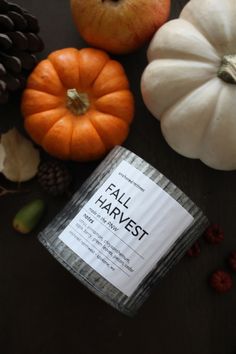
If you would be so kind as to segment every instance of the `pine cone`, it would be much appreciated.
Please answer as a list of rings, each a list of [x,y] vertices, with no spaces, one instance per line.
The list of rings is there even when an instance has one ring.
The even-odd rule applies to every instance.
[[[6,103],[11,92],[24,88],[26,80],[26,78],[35,66],[37,62],[36,56],[33,54],[43,50],[44,46],[42,41],[38,35],[39,27],[37,19],[26,10],[16,4],[9,2],[6,0],[0,0],[0,104]]]
[[[39,167],[38,174],[38,180],[43,189],[49,194],[53,196],[59,196],[64,194],[67,192],[72,179],[70,174],[66,166],[61,162],[54,160],[56,161],[49,161],[41,163]]]

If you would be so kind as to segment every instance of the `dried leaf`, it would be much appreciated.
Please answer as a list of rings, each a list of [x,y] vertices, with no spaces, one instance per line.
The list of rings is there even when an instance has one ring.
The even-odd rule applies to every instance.
[[[0,171],[1,173],[4,167],[4,165],[5,157],[6,157],[5,150],[2,144],[0,144]]]
[[[39,153],[37,149],[35,149],[31,141],[22,136],[14,127],[6,133],[2,135],[1,140],[1,144],[5,151],[5,157],[2,172],[6,178],[13,182],[23,182],[28,180],[32,178],[36,175],[40,159]]]

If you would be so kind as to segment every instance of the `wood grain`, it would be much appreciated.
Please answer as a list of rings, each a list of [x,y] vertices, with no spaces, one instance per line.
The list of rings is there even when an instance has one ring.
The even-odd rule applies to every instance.
[[[147,110],[143,103],[139,88],[141,75],[146,65],[146,45],[138,51],[129,55],[116,57],[124,66],[131,83],[131,87],[135,95],[136,109],[135,120],[125,146],[146,160],[163,173],[188,195],[207,215],[212,222],[220,223],[225,231],[225,241],[217,247],[209,246],[201,239],[202,252],[198,259],[184,258],[161,283],[134,319],[128,319],[117,312],[93,295],[62,267],[38,242],[37,235],[55,216],[67,202],[66,198],[54,199],[45,195],[40,189],[35,179],[25,184],[26,188],[30,190],[29,194],[9,196],[0,199],[0,337],[0,354],[91,354],[95,353],[164,354],[233,354],[236,350],[236,275],[233,276],[234,285],[232,291],[224,295],[217,295],[208,287],[208,277],[211,272],[219,268],[227,269],[225,261],[230,251],[236,248],[236,172],[221,172],[208,168],[199,161],[187,159],[175,153],[166,143],[161,134],[159,124]],[[75,30],[71,17],[68,0],[51,0],[46,2],[35,0],[18,0],[19,4],[27,8],[38,17],[41,28],[41,35],[47,45],[40,57],[44,57],[53,50],[69,46],[82,47],[86,45]],[[39,196],[47,200],[47,212],[42,222],[32,235],[23,237],[13,231],[11,224],[14,213],[27,201]],[[19,99],[15,99],[12,103],[0,108],[1,119],[0,127],[3,131],[15,123],[22,131],[22,119],[20,115]],[[98,163],[72,164],[75,177],[75,190],[90,175]],[[188,1],[172,0],[171,18],[178,16],[183,6]],[[1,177],[0,182],[6,186],[13,186]]]

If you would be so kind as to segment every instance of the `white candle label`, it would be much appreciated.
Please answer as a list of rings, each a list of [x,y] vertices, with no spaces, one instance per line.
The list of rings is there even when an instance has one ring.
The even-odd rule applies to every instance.
[[[127,296],[131,295],[140,283],[172,245],[189,226],[193,221],[193,217],[173,198],[140,171],[123,160],[110,176],[91,198],[59,236],[62,241],[91,267]]]

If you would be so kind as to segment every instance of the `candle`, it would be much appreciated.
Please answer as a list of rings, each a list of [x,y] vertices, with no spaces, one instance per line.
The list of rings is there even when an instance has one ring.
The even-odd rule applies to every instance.
[[[123,147],[117,146],[108,155],[74,195],[65,207],[39,236],[39,240],[51,253],[63,265],[78,279],[93,292],[105,301],[126,315],[134,315],[150,294],[154,285],[158,284],[172,266],[176,264],[195,240],[201,235],[208,224],[208,220],[197,206],[175,185],[156,169],[140,157]]]

